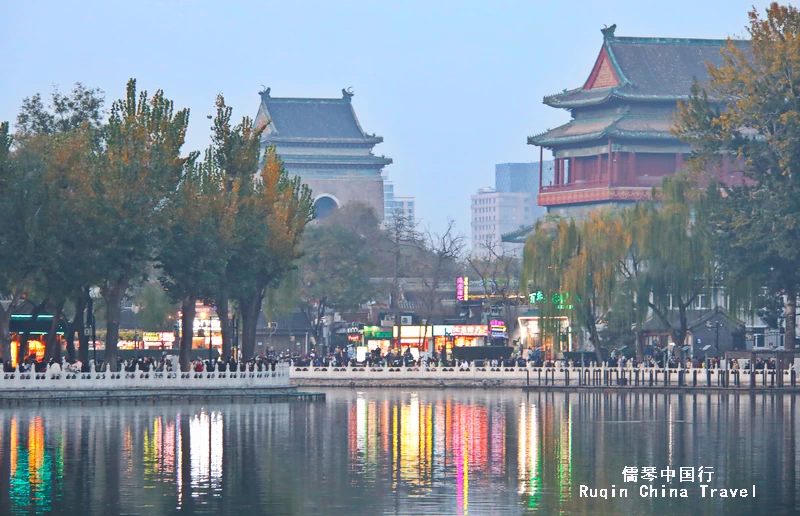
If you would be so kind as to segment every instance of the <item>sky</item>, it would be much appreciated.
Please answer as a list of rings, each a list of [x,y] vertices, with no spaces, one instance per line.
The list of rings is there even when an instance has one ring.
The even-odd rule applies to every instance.
[[[37,92],[48,94],[56,84],[64,93],[77,81],[105,90],[108,103],[124,95],[126,81],[133,76],[150,94],[161,88],[177,107],[192,110],[185,152],[208,147],[214,97],[222,92],[237,118],[256,115],[262,85],[269,86],[274,97],[341,97],[341,88],[353,87],[354,106],[363,130],[385,137],[374,153],[391,157],[395,162],[385,169],[394,183],[396,195],[417,197],[417,215],[425,228],[441,232],[452,218],[462,234],[469,235],[470,197],[482,186],[493,186],[495,163],[539,161],[539,149],[526,144],[527,137],[568,122],[569,112],[542,105],[543,96],[583,85],[602,45],[601,27],[617,23],[616,35],[703,38],[746,36],[747,13],[754,5],[762,11],[768,2],[749,0],[703,0],[443,1],[243,1],[24,1],[0,0],[0,48],[4,48],[0,80],[0,120],[15,120],[22,99]]]

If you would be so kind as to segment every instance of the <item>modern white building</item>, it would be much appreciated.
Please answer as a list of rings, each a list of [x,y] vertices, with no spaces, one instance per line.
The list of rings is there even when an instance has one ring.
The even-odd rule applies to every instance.
[[[546,212],[537,205],[539,163],[503,163],[495,166],[495,187],[484,187],[471,197],[471,252],[474,257],[489,258],[493,252],[499,254],[503,253],[521,255],[522,245],[502,242],[501,236],[532,224]],[[544,168],[552,171],[552,162],[544,162]]]
[[[388,223],[397,211],[412,225],[414,224],[416,211],[415,201],[415,197],[403,197],[395,196],[394,189],[394,185],[385,174],[383,177],[384,197],[384,206],[383,217],[384,223]]]
[[[535,204],[535,197],[532,193],[512,192],[498,192],[491,188],[480,188],[477,193],[471,197],[471,203],[472,221],[471,225],[472,247],[471,251],[473,256],[484,258],[490,258],[493,252],[497,254],[507,253],[521,254],[522,246],[515,244],[508,244],[501,241],[502,234],[517,230],[522,226],[529,225],[536,219],[532,209]]]

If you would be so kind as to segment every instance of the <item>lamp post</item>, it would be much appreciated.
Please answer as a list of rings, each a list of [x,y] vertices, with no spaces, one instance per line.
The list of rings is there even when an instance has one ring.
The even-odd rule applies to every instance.
[[[712,322],[707,320],[706,326],[710,331],[712,328],[715,332],[715,349],[718,354],[719,352],[719,331],[723,324],[719,321]]]
[[[208,323],[208,334],[209,340],[208,344],[209,356],[209,362],[213,361],[212,354],[212,335],[211,320],[209,316]]]

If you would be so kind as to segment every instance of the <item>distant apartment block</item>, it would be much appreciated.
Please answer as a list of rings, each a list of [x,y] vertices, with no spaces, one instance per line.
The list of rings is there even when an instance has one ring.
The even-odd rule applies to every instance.
[[[492,252],[521,255],[522,245],[505,243],[500,240],[502,235],[532,224],[536,219],[544,214],[545,210],[537,205],[537,194],[539,187],[539,162],[535,163],[505,163],[496,165],[495,176],[495,188],[488,187],[480,188],[476,194],[471,196],[471,252],[474,257],[490,258]],[[552,175],[553,162],[545,162],[542,167]]]
[[[384,210],[383,217],[384,223],[388,223],[397,211],[413,225],[416,219],[416,206],[414,197],[407,197],[395,196],[394,189],[394,185],[384,174]]]

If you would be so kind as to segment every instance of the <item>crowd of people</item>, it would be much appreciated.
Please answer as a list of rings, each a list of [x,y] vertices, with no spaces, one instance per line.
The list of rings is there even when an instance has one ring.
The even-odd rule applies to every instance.
[[[258,356],[247,360],[236,360],[232,357],[226,361],[219,359],[195,359],[190,364],[190,371],[199,372],[258,372],[270,370],[274,371],[279,359],[275,356],[262,357]],[[41,373],[49,371],[77,373],[82,372],[91,372],[94,365],[94,371],[101,371],[105,369],[105,364],[101,361],[84,363],[79,360],[69,360],[63,357],[60,362],[53,359],[47,361],[38,359],[35,354],[31,354],[18,363],[20,373],[36,372]],[[180,371],[178,356],[165,354],[158,358],[146,356],[126,359],[118,361],[117,372],[176,372]],[[3,363],[4,372],[13,372],[17,369],[8,360]]]
[[[363,361],[359,362],[346,349],[336,348],[333,352],[322,354],[313,349],[308,355],[269,352],[266,356],[257,356],[247,360],[196,359],[190,363],[190,370],[196,372],[256,372],[274,370],[277,363],[288,363],[301,367],[346,367],[350,366],[383,367],[453,367],[461,369],[468,369],[475,365],[479,367],[553,367],[557,366],[570,367],[590,366],[596,363],[594,353],[587,353],[580,358],[566,358],[556,361],[547,359],[537,350],[530,350],[524,355],[516,353],[505,359],[485,360],[460,360],[448,359],[440,350],[416,358],[408,347],[402,352],[394,348],[384,355],[379,349],[367,353]],[[677,356],[647,356],[641,363],[637,359],[613,354],[605,364],[610,367],[628,367],[665,368],[678,368],[682,367],[718,369],[722,367],[721,359],[714,357],[687,359],[682,363]],[[61,362],[38,360],[34,353],[23,359],[18,365],[20,372],[46,372],[49,367],[59,371],[78,373],[91,371],[94,364],[96,372],[104,369],[104,362],[91,360],[85,364],[78,360],[69,360],[62,358]],[[180,368],[177,356],[164,353],[160,358],[146,357],[129,358],[118,362],[117,372],[134,372],[138,370],[144,372],[178,372]],[[757,357],[754,364],[754,370],[776,369],[776,360],[772,358],[765,359]],[[726,364],[727,369],[750,369],[750,360],[729,359]],[[15,368],[10,361],[4,361],[4,372],[14,372]]]

